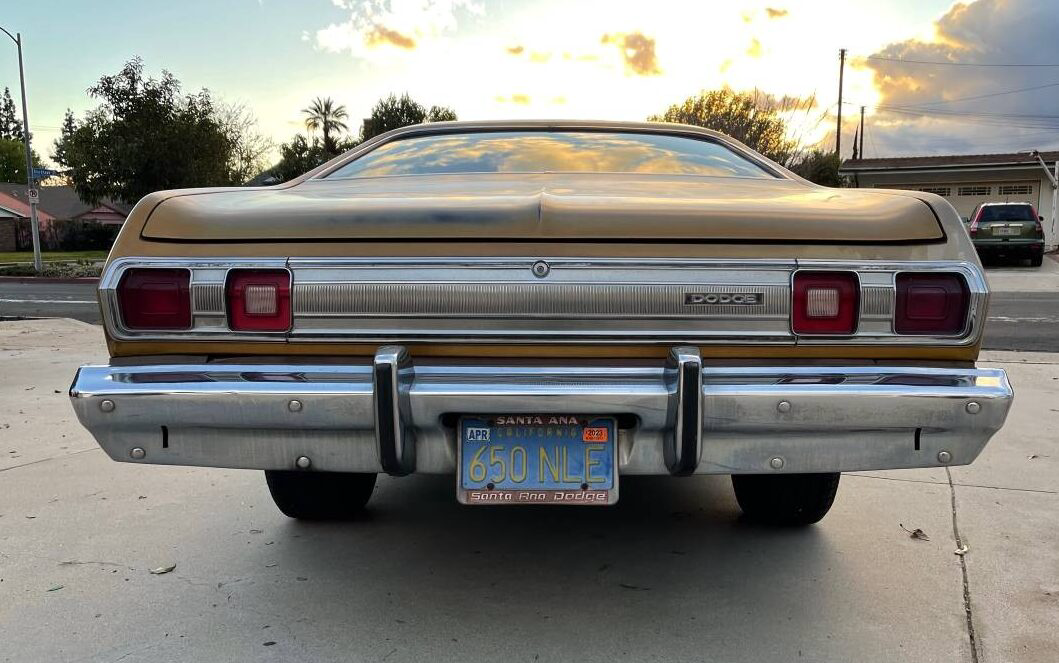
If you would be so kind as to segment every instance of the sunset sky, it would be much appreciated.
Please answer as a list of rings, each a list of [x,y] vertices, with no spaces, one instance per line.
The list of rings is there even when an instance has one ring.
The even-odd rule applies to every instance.
[[[352,129],[381,95],[408,92],[421,103],[452,106],[462,119],[545,117],[641,120],[696,92],[725,85],[817,100],[816,106],[793,120],[792,131],[805,141],[833,145],[839,48],[849,48],[845,114],[852,120],[862,104],[868,107],[867,156],[1003,151],[1059,146],[1059,66],[997,67],[924,65],[876,58],[985,64],[1059,64],[1059,15],[1053,0],[981,0],[961,5],[945,0],[881,0],[874,2],[815,0],[726,1],[614,0],[599,2],[564,0],[183,0],[179,2],[54,0],[31,3],[3,3],[0,26],[24,33],[32,126],[38,151],[47,156],[67,106],[79,114],[94,105],[84,90],[103,74],[116,72],[125,60],[140,55],[150,73],[171,70],[189,91],[205,87],[221,100],[244,103],[258,116],[261,131],[280,143],[303,129],[300,111],[316,95],[330,96],[349,109]],[[17,72],[14,45],[0,41],[0,86],[10,86],[17,99]],[[845,124],[844,147],[852,144],[853,121]]]

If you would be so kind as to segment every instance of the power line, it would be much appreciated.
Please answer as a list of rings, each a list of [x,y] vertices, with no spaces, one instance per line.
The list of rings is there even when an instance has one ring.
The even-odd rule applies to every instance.
[[[868,60],[883,61],[924,65],[954,66],[969,67],[1059,67],[1059,63],[974,63],[943,61],[928,61],[912,59],[906,59],[872,55],[864,58]]]
[[[1002,96],[1006,95],[1055,87],[1059,86],[1059,82],[1054,82],[1041,85],[986,94],[965,97],[947,100],[941,100],[930,102],[922,102],[916,106],[926,106],[953,103]]]

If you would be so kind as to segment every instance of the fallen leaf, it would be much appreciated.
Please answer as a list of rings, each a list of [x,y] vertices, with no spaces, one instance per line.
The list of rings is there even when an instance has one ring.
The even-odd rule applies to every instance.
[[[267,646],[265,647],[272,646],[273,646],[277,643],[274,641],[267,641],[263,643],[263,646]]]
[[[1032,460],[1040,458],[1044,458],[1049,457],[1046,455],[1036,454],[1032,454],[1027,457],[1030,460]]]
[[[251,529],[250,528],[249,533],[254,534],[260,534],[264,531],[263,530],[257,529]]]
[[[265,564],[265,568],[272,568],[277,566],[279,564],[275,563]]]
[[[921,528],[915,528],[914,530],[910,530],[904,527],[904,525],[899,523],[899,526],[905,531],[909,533],[910,538],[920,540],[926,541],[930,541],[929,537],[925,533]]]
[[[64,585],[59,584],[61,585],[57,585],[53,586],[47,590],[45,591],[49,592],[52,592],[60,590],[64,588]]]
[[[155,568],[150,570],[150,574],[159,575],[166,574],[172,572],[176,568],[176,564],[172,564],[172,565]]]
[[[958,549],[954,551],[954,554],[961,556],[965,555],[968,551],[968,546],[965,544]]]

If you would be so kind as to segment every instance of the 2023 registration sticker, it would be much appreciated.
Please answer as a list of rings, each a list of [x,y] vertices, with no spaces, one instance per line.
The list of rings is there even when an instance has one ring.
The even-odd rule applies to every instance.
[[[612,416],[537,414],[463,416],[460,421],[459,443],[458,500],[466,504],[611,504],[617,501],[616,452],[616,422]]]

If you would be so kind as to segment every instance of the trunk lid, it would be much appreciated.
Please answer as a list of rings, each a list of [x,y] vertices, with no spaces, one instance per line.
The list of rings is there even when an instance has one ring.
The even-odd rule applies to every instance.
[[[289,188],[188,190],[176,192],[153,209],[141,233],[144,239],[191,241],[314,241],[385,240],[681,242],[714,241],[870,243],[929,242],[945,238],[931,207],[917,198],[897,192],[823,188],[792,180],[719,177],[591,174],[488,174],[309,180]]]

